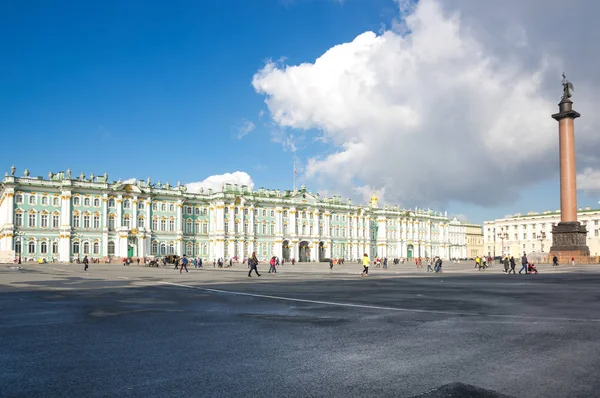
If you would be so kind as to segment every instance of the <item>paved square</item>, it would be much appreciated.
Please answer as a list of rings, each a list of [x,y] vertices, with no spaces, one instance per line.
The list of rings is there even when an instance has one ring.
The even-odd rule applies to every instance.
[[[326,264],[287,265],[271,276],[263,265],[261,277],[248,278],[246,265],[236,265],[231,269],[203,268],[181,274],[170,267],[154,268],[93,264],[87,273],[77,264],[0,265],[0,341],[0,396],[152,396],[263,397],[284,396],[383,397],[452,396],[578,397],[597,396],[600,385],[599,266],[561,267],[540,266],[540,275],[502,275],[498,265],[479,273],[469,264],[445,264],[444,274],[428,274],[410,264],[371,269],[371,277],[360,277],[361,266],[347,263],[330,273]]]

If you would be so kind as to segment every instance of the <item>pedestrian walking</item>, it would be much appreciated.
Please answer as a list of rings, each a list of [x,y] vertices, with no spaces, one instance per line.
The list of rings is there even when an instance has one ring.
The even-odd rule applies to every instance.
[[[522,266],[519,272],[520,275],[522,271],[525,270],[525,274],[529,273],[528,272],[528,260],[526,254],[524,253],[521,260],[522,262]]]
[[[270,268],[268,273],[276,273],[276,261],[274,256],[273,256],[270,261]]]
[[[367,253],[366,253],[363,255],[362,264],[364,268],[362,274],[361,272],[361,276],[368,276],[368,271],[370,263],[370,260]]]
[[[189,272],[187,268],[187,265],[188,261],[185,254],[184,254],[181,260],[180,274],[182,271],[185,267],[186,272]]]
[[[504,256],[503,261],[504,268],[504,272],[506,275],[509,271],[509,266],[510,264],[508,256]]]
[[[84,271],[87,271],[89,265],[89,261],[87,255],[86,255],[83,260],[84,267]]]
[[[571,263],[574,267],[575,263],[575,258],[573,257],[571,257]]]
[[[258,260],[254,251],[251,256],[248,260],[249,266],[250,266],[250,270],[248,274],[248,278],[249,277],[253,276],[251,274],[253,270],[255,271],[256,275],[260,277],[260,275],[257,270]]]
[[[432,265],[433,259],[429,258],[427,260],[427,272],[434,272],[434,268],[433,270]]]
[[[383,262],[383,268],[386,269],[388,268],[388,261],[387,257],[384,257]]]
[[[329,262],[329,270],[332,271],[333,269],[334,264],[334,260],[331,258]]]
[[[508,271],[509,275],[512,271],[513,274],[516,274],[515,267],[516,269],[516,262],[513,256],[511,256],[509,260],[510,266],[510,270]]]
[[[560,265],[558,263],[558,259],[556,255],[554,255],[553,258],[553,264],[551,265],[556,266]]]

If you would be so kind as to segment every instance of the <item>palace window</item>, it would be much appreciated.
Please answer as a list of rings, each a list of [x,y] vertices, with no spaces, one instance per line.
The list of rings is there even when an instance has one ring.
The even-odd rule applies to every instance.
[[[193,244],[191,242],[187,242],[185,248],[185,255],[192,256],[194,254],[193,251]]]
[[[127,229],[131,228],[130,223],[130,219],[129,217],[125,217],[124,219],[123,217],[123,227],[126,227]]]
[[[130,209],[131,207],[131,201],[127,199],[123,201],[123,208],[126,209]]]
[[[166,219],[161,219],[160,222],[160,231],[166,232],[167,228],[166,227]]]
[[[83,254],[89,254],[89,242],[84,242],[83,247]]]
[[[239,209],[240,208],[236,207],[234,209],[234,215],[238,215],[239,213]]]
[[[209,209],[205,208],[203,210],[203,215],[206,216],[208,215],[208,210]]]
[[[226,207],[224,209],[224,214],[227,215],[229,214],[229,209],[230,208]]]
[[[153,241],[151,245],[151,254],[156,255],[158,251],[158,245],[156,241]]]
[[[35,252],[35,242],[33,241],[29,241],[28,246],[28,253],[30,254],[34,254]]]
[[[238,223],[234,223],[234,233],[236,233],[236,235],[239,231],[239,229],[238,231],[239,227]]]
[[[304,211],[303,210],[302,217],[303,218],[305,219],[306,217],[306,212]]]
[[[17,194],[15,197],[15,203],[18,204],[22,204],[23,202],[23,195],[21,194]]]
[[[270,215],[271,217],[275,217],[273,216],[275,215],[273,210],[271,210]]]
[[[271,224],[270,233],[271,235],[275,234],[275,224],[273,223]]]
[[[202,210],[198,207],[196,207],[194,211],[194,214],[197,216],[201,215],[200,214],[200,210]]]
[[[141,200],[140,200],[137,205],[138,209],[139,210],[143,210],[145,209],[145,205],[143,201]]]
[[[48,226],[48,215],[46,214],[42,214],[41,217],[41,227],[43,228],[47,228]]]
[[[174,249],[174,245],[175,244],[171,243],[169,245],[169,254],[174,254],[175,250]]]
[[[267,217],[266,216],[267,212],[266,214],[266,209],[263,209],[262,214],[263,217]]]
[[[94,215],[93,218],[93,228],[95,229],[99,229],[100,227],[100,216],[98,215]]]
[[[99,198],[95,198],[93,202],[93,206],[96,207],[100,207],[100,200]]]
[[[248,229],[249,225],[248,222],[245,222],[244,225],[244,233],[246,234],[248,233]]]
[[[243,211],[244,216],[247,216],[248,214],[248,209],[244,209],[244,213]]]
[[[112,231],[115,229],[115,216],[113,215],[109,215],[108,222],[108,228],[111,232]]]
[[[283,234],[286,235],[288,234],[288,226],[289,225],[285,224],[283,226]]]
[[[156,231],[158,228],[158,221],[157,219],[153,219],[152,222],[152,230]]]
[[[262,234],[266,234],[267,232],[267,228],[266,224],[263,224],[262,229]]]
[[[175,210],[175,206],[172,204],[170,204],[169,209],[170,212],[174,212]]]
[[[36,203],[36,199],[35,195],[29,195],[29,204],[31,205],[35,205]]]
[[[83,226],[85,229],[89,229],[90,227],[90,215],[85,213],[83,222]]]
[[[166,212],[166,208],[167,208],[165,203],[162,203],[161,206],[161,211]]]
[[[186,206],[186,214],[188,215],[192,215],[192,208],[190,206]]]
[[[86,197],[84,200],[84,206],[89,207],[91,202],[90,200],[91,199]]]
[[[108,207],[110,208],[114,208],[115,206],[115,200],[114,198],[110,198],[108,201]]]
[[[23,215],[20,213],[16,213],[15,216],[15,226],[17,227],[21,227],[23,224]]]
[[[208,223],[204,223],[203,226],[203,232],[204,234],[208,234]]]
[[[254,209],[254,216],[257,217],[258,215],[258,209]]]
[[[165,243],[161,243],[160,246],[160,254],[162,255],[166,255],[166,245]]]
[[[113,241],[109,241],[108,244],[107,251],[108,249],[108,255],[112,255],[113,257],[115,254],[115,243]]]
[[[256,233],[259,231],[258,227],[258,223],[256,222],[254,223],[253,232]]]
[[[36,214],[34,213],[29,213],[28,218],[28,225],[31,229],[32,228],[36,227]]]
[[[80,216],[78,215],[73,215],[73,228],[79,228],[80,226]]]
[[[154,211],[158,211],[158,203],[152,203],[152,210]]]
[[[312,237],[313,233],[313,227],[311,224],[310,229],[310,234]]]
[[[74,242],[72,248],[73,254],[79,254],[80,245],[78,241]]]
[[[174,232],[175,228],[175,224],[174,220],[171,219],[169,222],[169,230],[170,232]]]
[[[46,196],[42,196],[41,199],[41,204],[45,206],[48,205],[48,197]]]
[[[57,254],[58,252],[58,244],[57,242],[53,242],[52,245],[52,254]]]
[[[138,217],[137,227],[139,228],[143,228],[144,226],[144,218],[142,217]]]
[[[94,255],[98,255],[99,253],[99,244],[98,242],[94,242],[93,245],[93,253]]]
[[[59,226],[59,222],[60,218],[59,214],[53,214],[52,221],[52,227],[54,228],[58,228]]]
[[[224,231],[226,234],[230,231],[229,230],[228,222],[225,222],[224,227]]]
[[[208,244],[204,243],[203,246],[203,255],[208,255]]]
[[[304,223],[302,226],[302,235],[306,235],[306,226]]]
[[[16,254],[20,254],[22,251],[21,241],[20,240],[16,240],[14,245],[14,249]]]
[[[48,248],[47,243],[46,241],[42,241],[40,247],[40,253],[43,254],[47,254],[47,250]]]
[[[288,212],[289,211],[285,210],[283,212],[283,217],[288,217]]]
[[[73,205],[75,206],[79,206],[80,204],[80,197],[78,196],[74,196],[73,199]]]
[[[193,225],[192,220],[188,219],[186,222],[186,233],[191,234],[193,233]]]
[[[59,197],[54,197],[53,200],[53,206],[58,206],[60,205],[60,201]]]

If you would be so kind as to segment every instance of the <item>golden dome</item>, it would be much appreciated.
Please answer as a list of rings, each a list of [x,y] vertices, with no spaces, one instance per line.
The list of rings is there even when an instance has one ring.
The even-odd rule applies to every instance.
[[[374,190],[370,200],[371,202],[375,202],[378,201],[378,198],[375,191]]]

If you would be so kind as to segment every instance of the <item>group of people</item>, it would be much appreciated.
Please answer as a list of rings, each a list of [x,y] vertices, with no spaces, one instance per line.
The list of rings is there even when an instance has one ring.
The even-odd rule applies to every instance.
[[[516,274],[516,261],[513,256],[504,255],[501,261],[503,265],[503,272],[506,274]],[[525,274],[538,274],[538,271],[533,262],[529,262],[525,252],[521,258],[521,262],[522,266],[518,274],[522,274],[523,271],[525,271]]]

